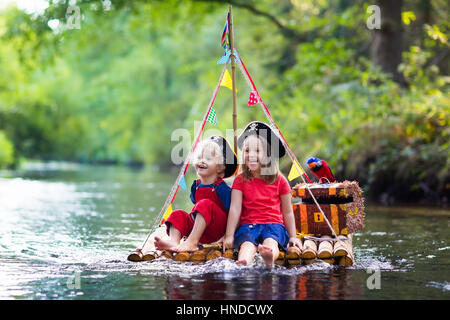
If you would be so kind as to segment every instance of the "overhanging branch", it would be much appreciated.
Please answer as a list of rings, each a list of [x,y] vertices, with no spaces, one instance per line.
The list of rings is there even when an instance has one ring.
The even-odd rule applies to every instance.
[[[311,37],[304,35],[306,34],[301,33],[294,29],[288,27],[281,23],[281,21],[275,16],[269,13],[270,12],[263,11],[248,3],[232,0],[191,0],[197,2],[215,2],[219,3],[228,4],[245,9],[251,12],[256,15],[261,16],[266,18],[276,26],[284,37],[288,38],[297,42],[303,42],[307,41]],[[315,32],[313,30],[309,32]]]

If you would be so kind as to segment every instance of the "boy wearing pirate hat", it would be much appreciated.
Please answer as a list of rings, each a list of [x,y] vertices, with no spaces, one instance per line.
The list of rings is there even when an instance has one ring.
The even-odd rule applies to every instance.
[[[186,251],[197,251],[199,243],[210,243],[215,242],[221,239],[225,232],[227,221],[227,217],[231,200],[231,189],[223,179],[233,176],[237,170],[237,159],[226,139],[220,136],[214,136],[200,142],[194,155],[193,164],[199,178],[192,183],[190,199],[195,204],[190,213],[180,210],[174,210],[165,222],[170,239],[162,239],[155,236],[155,247],[159,250],[166,250],[179,252]],[[187,237],[186,241],[180,242],[183,237]]]

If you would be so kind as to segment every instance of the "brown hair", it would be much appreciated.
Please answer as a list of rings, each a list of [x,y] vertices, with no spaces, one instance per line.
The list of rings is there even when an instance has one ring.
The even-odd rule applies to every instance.
[[[259,140],[263,148],[263,157],[261,165],[261,176],[264,181],[268,184],[273,184],[277,179],[280,172],[276,160],[271,156],[271,152],[266,139],[261,136],[256,135],[252,135],[245,138],[242,148],[241,161],[239,172],[243,176],[244,180],[249,181],[253,180],[254,177],[247,165],[244,161],[244,152],[249,137],[253,136]]]

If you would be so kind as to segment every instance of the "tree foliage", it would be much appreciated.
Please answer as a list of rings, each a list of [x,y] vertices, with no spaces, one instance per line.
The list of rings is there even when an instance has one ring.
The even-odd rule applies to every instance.
[[[0,14],[0,167],[16,162],[21,158],[60,159],[87,162],[114,163],[143,163],[170,166],[171,134],[175,128],[185,128],[194,133],[193,122],[201,120],[221,70],[215,63],[223,53],[219,45],[219,36],[224,24],[229,1],[93,1],[52,1],[44,14],[28,14],[13,7],[6,7]],[[302,161],[313,155],[327,159],[340,179],[357,179],[373,197],[387,201],[406,199],[412,196],[444,203],[450,186],[449,139],[450,102],[448,97],[449,79],[448,5],[446,1],[404,0],[401,15],[403,32],[402,61],[398,69],[407,85],[402,87],[370,60],[372,33],[366,26],[368,1],[327,0],[239,1],[232,1],[235,26],[236,44],[265,101],[286,138]],[[250,120],[264,120],[264,114],[257,107],[247,108],[248,90],[244,80],[238,76],[238,121],[241,128]],[[222,88],[215,104],[221,131],[231,127],[231,94]],[[67,28],[66,8],[75,3],[81,10],[80,30]],[[282,161],[283,170],[291,164]]]

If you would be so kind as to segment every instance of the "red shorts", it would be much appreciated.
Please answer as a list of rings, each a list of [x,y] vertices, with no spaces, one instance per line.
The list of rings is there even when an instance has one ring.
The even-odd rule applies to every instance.
[[[227,219],[227,215],[223,209],[210,199],[202,199],[194,205],[194,206],[190,214],[182,210],[176,210],[172,212],[165,222],[168,232],[171,225],[181,232],[182,237],[188,237],[193,229],[195,216],[200,213],[206,221],[206,227],[200,239],[199,243],[210,243],[218,241],[224,234],[226,230]]]

